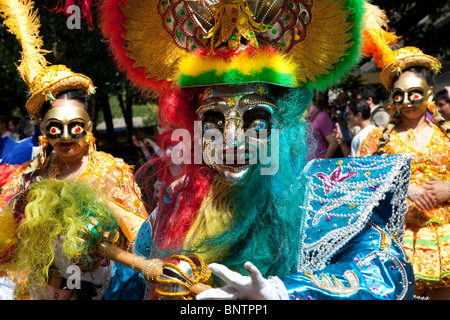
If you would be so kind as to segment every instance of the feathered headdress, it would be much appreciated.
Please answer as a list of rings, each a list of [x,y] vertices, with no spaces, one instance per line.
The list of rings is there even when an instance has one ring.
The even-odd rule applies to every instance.
[[[125,73],[132,84],[143,90],[158,94],[172,85],[183,87],[219,84],[239,84],[260,81],[288,87],[310,86],[316,89],[322,89],[337,82],[354,64],[359,57],[361,24],[363,12],[363,0],[271,0],[265,1],[243,0],[109,0],[103,2],[100,12],[100,26],[105,38],[109,39],[110,47],[119,69]]]
[[[39,119],[42,105],[45,101],[52,101],[56,95],[60,92],[71,89],[83,89],[90,93],[94,93],[94,87],[91,79],[82,74],[72,72],[69,68],[63,65],[49,65],[44,55],[50,51],[42,49],[43,41],[39,33],[40,22],[36,11],[33,10],[34,2],[26,0],[0,0],[0,14],[4,20],[3,24],[8,28],[11,33],[15,35],[22,48],[20,65],[17,66],[20,75],[31,91],[31,96],[27,102],[26,108],[30,115]]]
[[[365,24],[363,32],[363,43],[362,52],[367,58],[372,56],[380,69],[382,69],[380,76],[380,82],[386,89],[390,90],[392,85],[393,78],[399,75],[407,68],[414,66],[422,66],[431,70],[436,74],[441,70],[441,63],[434,57],[424,54],[419,48],[413,47],[403,47],[393,51],[393,47],[397,45],[397,42],[400,37],[393,32],[387,31],[388,21],[386,13],[377,6],[366,3],[365,5],[366,9],[364,18]]]

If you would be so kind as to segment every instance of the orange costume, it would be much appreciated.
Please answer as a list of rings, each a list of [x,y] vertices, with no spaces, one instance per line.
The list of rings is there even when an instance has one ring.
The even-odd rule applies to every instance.
[[[120,229],[130,242],[134,239],[141,225],[148,215],[140,199],[140,190],[135,184],[133,174],[131,167],[122,160],[111,155],[100,151],[90,151],[88,163],[86,169],[76,180],[87,183],[105,197],[103,199],[112,209],[114,215],[118,221]],[[35,160],[22,164],[8,182],[3,188],[1,199],[1,210],[3,210],[10,198],[19,192],[22,185],[31,183],[28,178],[32,178],[36,174],[32,174],[39,160],[37,157]],[[58,168],[50,164],[51,155],[46,158],[46,160],[42,167],[47,173],[47,178],[58,178]]]
[[[404,247],[413,265],[415,274],[418,279],[416,285],[418,290],[424,285],[429,287],[450,285],[450,203],[446,202],[437,204],[432,210],[421,210],[413,202],[408,199],[410,206],[405,221]],[[434,131],[429,143],[422,149],[416,151],[414,140],[415,139],[413,130],[408,131],[405,139],[400,136],[395,127],[390,134],[389,140],[383,150],[389,154],[409,153],[412,157],[411,176],[410,183],[421,187],[426,180],[446,182],[450,180],[450,141],[438,126],[433,123]],[[379,127],[373,129],[358,150],[358,156],[370,155],[378,151],[377,143],[381,136],[384,128]]]

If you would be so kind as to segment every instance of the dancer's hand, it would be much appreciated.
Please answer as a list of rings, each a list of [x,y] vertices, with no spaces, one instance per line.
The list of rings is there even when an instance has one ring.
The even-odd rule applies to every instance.
[[[437,203],[440,203],[449,201],[450,195],[450,191],[449,187],[446,183],[437,181],[424,181],[424,183],[423,188],[429,192],[433,197]]]
[[[430,210],[434,208],[436,204],[436,200],[432,194],[432,193],[423,187],[412,185],[410,183],[410,185],[408,189],[408,198],[416,204],[420,209],[425,210]]]
[[[250,276],[244,276],[236,272],[232,271],[223,265],[214,263],[209,265],[210,270],[217,276],[229,285],[221,288],[211,289],[203,292],[196,296],[196,300],[216,300],[220,299],[225,300],[278,300],[280,299],[273,284],[262,276],[259,270],[250,262],[247,262],[243,265]]]

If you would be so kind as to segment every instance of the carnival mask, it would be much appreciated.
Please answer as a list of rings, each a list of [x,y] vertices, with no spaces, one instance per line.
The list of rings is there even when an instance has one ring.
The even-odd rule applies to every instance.
[[[78,143],[82,148],[86,143],[84,137],[86,136],[87,132],[92,130],[92,123],[88,114],[84,109],[73,106],[65,106],[63,107],[53,108],[48,111],[44,117],[41,124],[41,132],[46,135],[51,145],[54,145],[59,142],[73,142]]]
[[[432,102],[433,98],[433,92],[426,82],[426,81],[418,77],[406,77],[398,80],[394,83],[392,93],[392,100],[395,105],[398,112],[404,107],[410,108],[408,107],[419,106],[424,114],[427,109],[428,103]]]
[[[276,108],[272,101],[265,96],[267,88],[260,84],[250,84],[238,86],[220,86],[208,87],[200,97],[200,103],[197,113],[198,118],[202,120],[203,146],[203,159],[207,165],[213,168],[230,184],[239,184],[243,182],[253,167],[258,163],[258,148],[260,155],[263,148],[266,153],[270,144],[270,139],[272,116]]]

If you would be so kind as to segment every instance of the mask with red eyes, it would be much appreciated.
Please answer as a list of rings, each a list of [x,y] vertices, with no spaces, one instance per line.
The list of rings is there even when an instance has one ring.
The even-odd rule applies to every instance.
[[[427,109],[429,103],[433,101],[433,92],[429,85],[422,78],[416,77],[406,77],[398,80],[394,83],[392,91],[392,99],[393,103],[396,107],[397,113],[404,107],[411,107],[415,106],[419,107],[424,113]]]
[[[69,106],[71,107],[60,107],[51,109],[47,112],[42,121],[40,127],[41,131],[47,138],[52,146],[59,142],[74,142],[78,144],[83,148],[86,144],[85,137],[92,129],[92,122],[87,112],[81,108]]]

